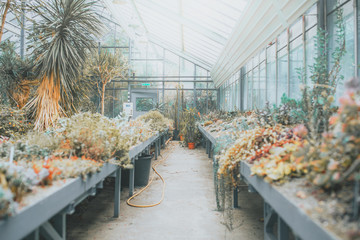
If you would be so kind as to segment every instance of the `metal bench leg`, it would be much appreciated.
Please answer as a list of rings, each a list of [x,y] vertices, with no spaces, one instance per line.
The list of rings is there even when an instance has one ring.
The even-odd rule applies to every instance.
[[[134,191],[134,179],[135,175],[134,177],[135,169],[135,160],[134,162],[133,167],[134,168],[130,169],[129,185],[129,196],[131,197],[133,195]]]
[[[119,167],[116,171],[115,184],[115,188],[114,205],[114,218],[118,218],[120,214],[120,204],[121,186],[121,168]]]
[[[238,187],[235,187],[233,191],[233,208],[239,208],[238,201]]]
[[[208,157],[211,158],[212,156],[212,144],[209,140],[209,144]]]
[[[38,227],[37,229],[30,234],[26,237],[22,240],[40,240],[40,232]]]
[[[159,159],[158,158],[158,142],[156,139],[155,144],[155,160]]]
[[[66,238],[66,213],[61,213],[52,218],[51,220],[44,223],[40,228],[40,232],[42,236],[46,239],[53,240],[65,240]]]
[[[160,138],[157,140],[158,144],[158,157],[161,153],[161,139]]]

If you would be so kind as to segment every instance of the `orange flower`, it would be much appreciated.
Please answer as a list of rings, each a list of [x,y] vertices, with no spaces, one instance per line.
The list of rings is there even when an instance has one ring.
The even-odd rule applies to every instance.
[[[34,172],[37,174],[40,172],[41,168],[40,168],[35,164],[34,163],[33,168]]]
[[[334,125],[337,121],[338,120],[338,116],[332,116],[331,118],[330,116],[329,123],[330,125]]]

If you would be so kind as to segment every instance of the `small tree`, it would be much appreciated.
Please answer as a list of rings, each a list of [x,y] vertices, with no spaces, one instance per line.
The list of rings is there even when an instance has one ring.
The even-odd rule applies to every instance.
[[[101,114],[104,115],[105,97],[105,93],[106,85],[112,81],[116,77],[121,79],[125,79],[128,75],[129,66],[127,60],[123,56],[123,55],[117,52],[112,53],[105,51],[101,51],[100,54],[96,54],[89,65],[88,74],[91,76],[98,78],[97,86],[99,93],[101,97]]]

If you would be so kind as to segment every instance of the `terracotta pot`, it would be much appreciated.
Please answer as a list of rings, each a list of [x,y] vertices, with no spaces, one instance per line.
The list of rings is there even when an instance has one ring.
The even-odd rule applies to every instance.
[[[195,143],[188,143],[188,148],[191,149],[195,149]]]
[[[180,141],[184,141],[184,136],[182,135],[180,135]]]

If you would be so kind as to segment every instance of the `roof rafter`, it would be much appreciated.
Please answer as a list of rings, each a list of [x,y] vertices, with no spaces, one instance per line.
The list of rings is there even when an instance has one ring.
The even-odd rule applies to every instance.
[[[153,10],[153,11],[158,13],[181,24],[192,29],[192,30],[210,38],[219,43],[223,45],[226,43],[227,39],[224,37],[216,33],[205,27],[200,25],[194,21],[192,21],[182,16],[178,13],[174,12],[169,9],[163,7],[157,3],[151,0],[146,0],[148,1],[142,1],[138,3],[149,9]]]
[[[182,51],[180,50],[176,47],[169,43],[165,42],[157,37],[151,34],[149,34],[149,41],[183,58],[186,60],[191,62],[195,64],[196,65],[200,66],[200,67],[209,71],[211,68],[211,64],[202,60],[195,56],[187,52]]]

